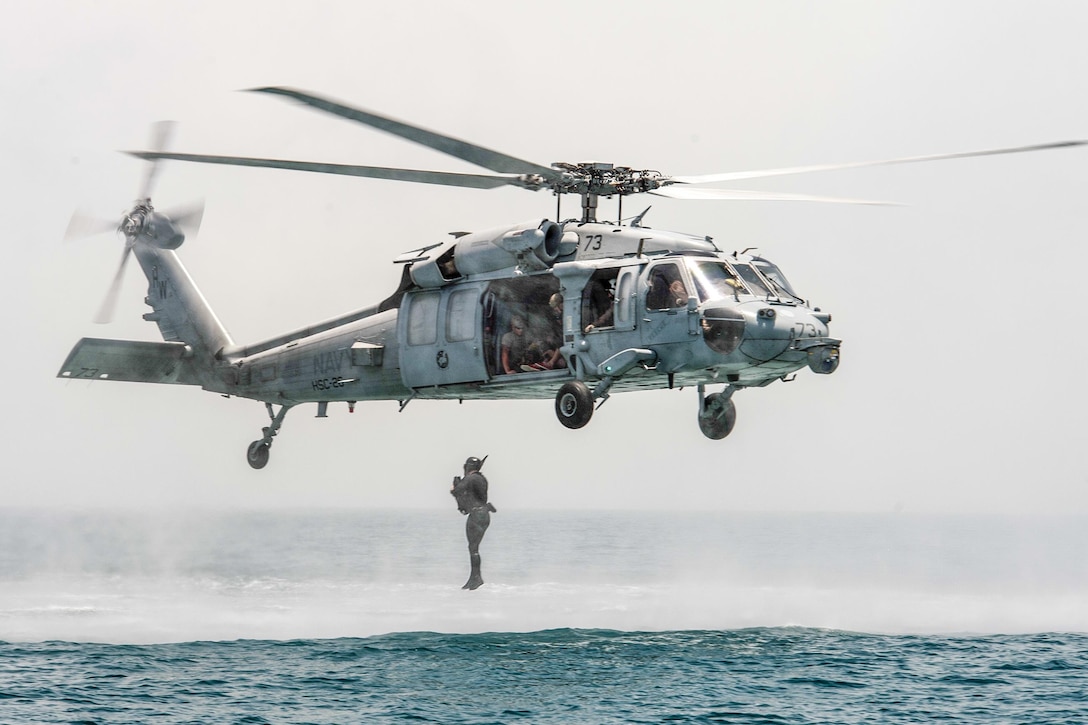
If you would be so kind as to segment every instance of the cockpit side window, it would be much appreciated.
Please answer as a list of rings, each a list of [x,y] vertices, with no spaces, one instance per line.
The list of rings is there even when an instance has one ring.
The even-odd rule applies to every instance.
[[[658,264],[651,270],[648,278],[647,309],[652,310],[672,309],[685,306],[689,294],[677,264],[673,263]]]

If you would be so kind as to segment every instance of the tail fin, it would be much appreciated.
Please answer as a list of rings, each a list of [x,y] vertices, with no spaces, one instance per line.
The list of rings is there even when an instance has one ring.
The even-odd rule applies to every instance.
[[[215,361],[221,351],[235,344],[208,304],[174,251],[155,247],[137,242],[133,250],[150,286],[145,302],[154,310],[144,315],[144,319],[155,322],[165,342],[184,342],[192,351],[196,363],[210,364]]]

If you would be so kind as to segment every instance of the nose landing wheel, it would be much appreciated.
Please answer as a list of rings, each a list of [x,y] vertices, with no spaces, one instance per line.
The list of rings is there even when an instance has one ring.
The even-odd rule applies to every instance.
[[[712,440],[719,440],[728,436],[734,427],[736,419],[736,408],[731,398],[733,389],[728,387],[724,393],[713,393],[702,397],[703,388],[700,384],[700,410],[698,416],[698,425],[703,435]]]
[[[262,469],[267,464],[270,454],[270,443],[263,440],[258,440],[251,443],[247,450],[247,461],[252,468],[257,469]]]

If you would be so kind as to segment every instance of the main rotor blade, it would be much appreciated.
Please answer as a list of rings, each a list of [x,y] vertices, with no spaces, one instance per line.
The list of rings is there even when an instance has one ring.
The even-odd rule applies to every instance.
[[[151,149],[156,152],[162,152],[167,148],[174,131],[176,124],[172,121],[160,121],[152,125]],[[137,198],[142,200],[150,197],[158,169],[158,164],[153,160],[148,166],[146,174]]]
[[[550,179],[560,177],[555,169],[523,160],[393,119],[296,90],[282,87],[263,87],[248,90],[288,97],[323,111],[376,128],[499,173],[522,174],[538,174]]]
[[[93,320],[97,324],[107,324],[112,320],[125,270],[132,248],[130,245],[126,244],[120,263],[109,288],[107,294]]]
[[[647,192],[654,195],[680,199],[706,200],[747,201],[797,201],[875,205],[898,205],[894,202],[876,201],[772,192],[718,189],[691,188],[684,186],[670,186]]]
[[[249,167],[273,168],[413,182],[487,189],[508,185],[533,188],[519,176],[496,176],[365,166],[259,158],[205,155],[197,154],[127,151],[131,155],[146,159],[165,159]]]
[[[1082,140],[1068,141],[1026,146],[967,152],[907,157],[877,161],[857,162],[839,164],[792,167],[773,169],[690,176],[675,176],[670,178],[669,182],[683,184],[694,184],[722,182],[787,175],[855,168],[984,156],[1029,152],[1086,145],[1088,141]]]

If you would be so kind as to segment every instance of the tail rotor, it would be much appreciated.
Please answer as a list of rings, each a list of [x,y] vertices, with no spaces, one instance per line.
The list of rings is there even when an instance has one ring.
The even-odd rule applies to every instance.
[[[135,205],[117,222],[103,219],[79,210],[74,212],[64,237],[66,241],[97,235],[113,230],[123,237],[125,246],[117,269],[103,301],[93,319],[96,324],[106,324],[112,320],[125,270],[133,249],[138,242],[164,249],[176,249],[184,242],[186,235],[195,235],[201,223],[204,206],[202,200],[163,213],[156,211],[151,203],[151,193],[156,181],[161,160],[155,157],[149,160]],[[152,125],[151,144],[158,154],[168,148],[176,124],[172,121],[162,121]]]

